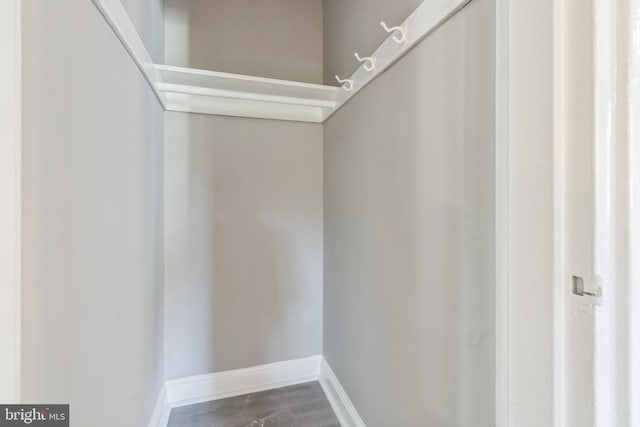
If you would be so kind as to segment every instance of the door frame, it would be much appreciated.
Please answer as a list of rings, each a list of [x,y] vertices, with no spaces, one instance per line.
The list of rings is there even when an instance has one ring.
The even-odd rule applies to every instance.
[[[558,254],[562,252],[559,205],[557,200],[562,183],[554,115],[557,103],[554,30],[557,2],[553,0],[496,0],[496,224],[496,426],[501,427],[521,427],[558,426],[556,418],[556,377],[554,373],[557,356],[557,322],[559,278]]]
[[[0,347],[0,403],[16,403],[20,401],[21,385],[21,280],[22,272],[21,261],[22,157],[22,140],[21,71],[22,65],[21,14],[21,0],[2,0],[0,4],[0,199],[0,334],[2,340]]]
[[[599,220],[595,225],[600,239],[595,249],[595,260],[603,275],[603,300],[596,323],[595,376],[596,426],[603,427],[613,425],[640,426],[640,201],[640,37],[640,0],[595,0],[594,23],[596,91],[595,116],[599,131],[596,142],[601,156],[595,182],[600,188],[596,214]]]
[[[630,156],[628,182],[633,183],[628,192],[630,199],[628,216],[630,219],[628,235],[629,241],[629,280],[627,290],[629,315],[626,320],[628,335],[628,371],[621,375],[621,379],[628,378],[629,426],[640,426],[640,37],[640,0],[628,0],[626,40],[625,50],[628,54],[627,69],[629,74],[626,78],[628,87],[626,100],[628,125],[627,144]]]
[[[640,38],[640,0],[569,2],[557,0],[496,0],[496,415],[498,427],[570,426],[575,420],[572,408],[593,407],[592,426],[640,426],[640,229]],[[575,303],[569,281],[577,262],[589,274],[602,278],[602,299],[593,305],[593,317],[580,324],[572,320]],[[582,225],[591,253],[577,253],[574,237],[566,241],[575,212],[590,217]],[[584,363],[574,363],[580,342],[572,334],[591,329],[593,335],[592,354],[585,354]],[[565,186],[580,173],[589,179],[582,194],[569,200]],[[570,374],[586,373],[593,390],[573,390]],[[579,156],[593,163],[591,170],[569,168],[567,160]],[[575,202],[589,212],[576,210]],[[581,126],[588,128],[585,132],[574,132]]]

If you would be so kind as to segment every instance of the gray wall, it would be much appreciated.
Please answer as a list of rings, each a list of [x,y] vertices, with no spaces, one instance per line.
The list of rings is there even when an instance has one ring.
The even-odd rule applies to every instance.
[[[321,354],[322,334],[322,126],[313,124],[177,113],[166,113],[165,249],[166,283],[166,379],[239,368]]]
[[[322,125],[205,115],[166,113],[165,242],[165,350],[167,379],[245,367],[319,354],[322,350]],[[168,0],[166,6],[166,56],[168,64],[320,83],[322,74],[322,6],[319,0]]]
[[[494,4],[492,0],[475,0],[351,100],[324,125],[324,354],[369,427],[406,426],[494,427],[494,59]],[[325,15],[325,33],[340,33],[341,24],[334,28],[332,18]],[[334,9],[331,14],[340,22],[340,10]]]
[[[322,0],[167,0],[166,6],[167,38],[166,64],[220,71],[317,83],[322,83]]]
[[[322,0],[324,25],[323,32],[323,44],[324,84],[337,85],[335,78],[336,74],[344,78],[351,75],[360,65],[354,57],[354,52],[358,52],[362,56],[369,56],[389,36],[379,24],[383,20],[389,25],[397,25],[403,22],[424,0]]]
[[[139,427],[147,424],[163,378],[162,287],[162,195],[163,112],[142,75],[93,4],[83,0],[33,0],[23,2],[24,131],[23,224],[24,229],[23,338],[23,402],[70,403],[72,426],[113,427]],[[162,51],[162,38],[155,50]]]

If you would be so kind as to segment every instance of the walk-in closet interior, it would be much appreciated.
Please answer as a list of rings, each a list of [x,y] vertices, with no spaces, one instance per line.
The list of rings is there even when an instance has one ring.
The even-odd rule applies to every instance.
[[[24,239],[23,250],[23,400],[71,404],[72,425],[79,427],[198,427],[202,426],[495,427],[495,234],[496,10],[492,0],[27,0],[23,2]],[[288,402],[286,408],[238,417],[245,407],[215,402],[276,390]],[[234,414],[214,422],[208,416],[216,407]],[[329,407],[331,422],[317,421]]]

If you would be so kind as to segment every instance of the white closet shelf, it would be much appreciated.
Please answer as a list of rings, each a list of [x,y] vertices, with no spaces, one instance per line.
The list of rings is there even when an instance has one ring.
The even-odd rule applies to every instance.
[[[164,108],[172,111],[322,123],[358,92],[401,58],[430,33],[472,0],[424,0],[402,24],[389,26],[381,21],[382,30],[391,34],[373,53],[363,52],[355,55],[362,64],[349,78],[342,79],[336,76],[344,85],[339,87],[179,67],[153,64],[151,58],[120,0],[92,0],[141,71]]]
[[[338,94],[341,89],[337,87],[300,82],[220,72],[163,65],[154,65],[159,77],[156,87],[165,100],[167,110],[174,111],[247,117],[312,122],[321,123],[336,107]]]

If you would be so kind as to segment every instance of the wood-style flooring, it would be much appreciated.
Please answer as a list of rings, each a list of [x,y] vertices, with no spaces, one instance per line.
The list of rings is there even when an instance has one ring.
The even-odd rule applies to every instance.
[[[319,383],[316,381],[297,385],[255,393],[175,408],[171,411],[168,427],[341,427]]]

